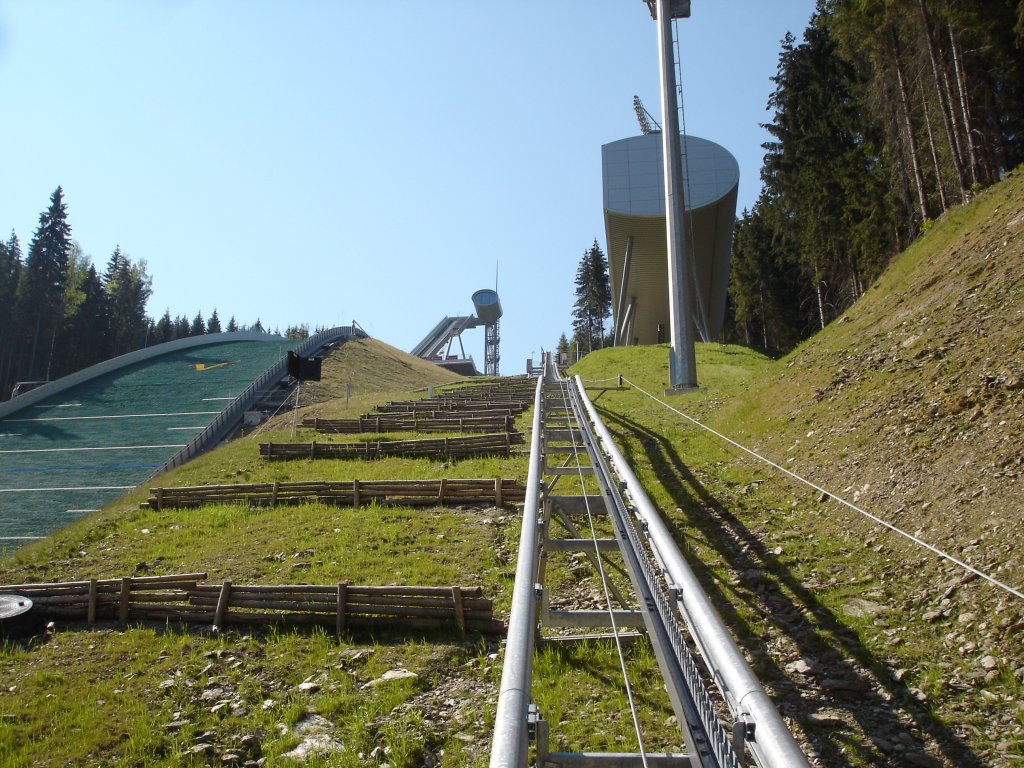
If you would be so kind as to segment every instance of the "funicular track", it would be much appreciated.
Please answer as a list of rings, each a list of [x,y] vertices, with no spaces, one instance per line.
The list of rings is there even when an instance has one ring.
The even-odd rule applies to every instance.
[[[601,421],[580,380],[561,379],[548,361],[535,393],[529,472],[507,643],[490,760],[491,768],[578,766],[690,766],[730,768],[753,764],[767,768],[807,766],[807,760],[743,657],[680,552],[669,531]],[[550,727],[531,699],[534,653],[538,642],[564,642],[597,637],[615,641],[639,747],[635,753],[549,751]],[[686,752],[653,754],[646,751],[622,650],[623,641],[644,631],[655,654]],[[547,554],[567,551],[584,553],[600,576],[607,610],[553,610],[551,590],[545,583]],[[627,596],[607,576],[605,562],[615,551],[619,554],[633,592]],[[600,516],[615,538],[599,538],[593,521]],[[578,479],[579,495],[561,495],[572,476]],[[567,536],[555,539],[553,521]],[[589,524],[577,528],[573,520],[582,516]],[[580,632],[604,629],[601,635]]]

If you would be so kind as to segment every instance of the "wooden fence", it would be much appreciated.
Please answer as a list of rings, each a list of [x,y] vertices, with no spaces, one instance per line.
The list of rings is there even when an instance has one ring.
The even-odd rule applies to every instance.
[[[482,415],[452,416],[450,412],[444,416],[419,416],[415,413],[393,414],[364,414],[357,418],[343,419],[303,418],[302,427],[310,427],[321,433],[339,433],[348,434],[410,431],[419,432],[449,432],[456,433],[473,432],[514,431],[514,418],[506,409],[505,413],[494,415]]]
[[[260,443],[260,454],[267,459],[330,458],[374,458],[386,456],[426,457],[445,458],[496,455],[509,456],[512,446],[524,443],[523,434],[503,432],[489,434],[459,437],[388,441],[348,442],[272,443]]]
[[[492,504],[496,506],[524,501],[526,487],[512,479],[445,479],[436,480],[304,481],[150,488],[150,495],[144,505],[156,509],[198,507],[207,504],[230,503],[246,503],[253,506],[273,506],[317,502],[336,505],[357,507],[365,503],[373,503],[408,506],[431,505]]]
[[[479,587],[355,586],[344,582],[336,585],[234,585],[230,580],[219,584],[200,584],[206,573],[35,584],[0,585],[0,593],[15,593],[33,600],[33,613],[47,619],[84,620],[90,624],[100,620],[164,620],[213,624],[217,629],[227,624],[313,624],[333,627],[338,634],[349,629],[397,627],[419,630],[445,628],[502,635],[505,624],[493,617],[493,605]]]
[[[519,415],[531,404],[517,400],[506,400],[496,401],[488,399],[482,400],[463,398],[454,399],[446,398],[436,398],[423,400],[405,401],[394,401],[377,406],[375,410],[381,413],[391,413],[431,411],[448,413],[455,412],[476,412],[499,409],[507,411],[512,415]]]

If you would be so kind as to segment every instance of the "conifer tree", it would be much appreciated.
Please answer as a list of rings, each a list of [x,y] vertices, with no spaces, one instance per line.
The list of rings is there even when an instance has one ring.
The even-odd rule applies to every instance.
[[[188,338],[191,334],[191,324],[185,315],[180,315],[175,318],[174,324],[175,328],[175,333],[174,338]]]
[[[217,310],[215,307],[206,325],[206,333],[210,334],[222,332],[221,325]]]
[[[101,280],[91,262],[85,264],[82,280],[77,281],[76,290],[80,298],[74,313],[69,319],[66,345],[58,375],[65,375],[106,359],[106,340],[108,333],[109,323],[106,296]]]
[[[175,336],[175,327],[168,308],[165,312],[155,326],[153,337],[153,343],[163,343],[174,340]]]
[[[577,270],[575,285],[575,302],[572,315],[575,340],[588,352],[599,346],[603,346],[604,336],[604,321],[611,315],[611,291],[605,255],[595,239],[590,249],[583,254]]]
[[[62,188],[58,186],[50,198],[50,207],[39,216],[39,224],[31,242],[22,277],[19,281],[15,310],[26,352],[19,375],[35,380],[42,376],[49,364],[49,353],[59,328],[68,266],[68,253],[71,243],[71,230],[68,223]]]
[[[111,336],[111,355],[119,355],[141,347],[145,340],[150,321],[146,313],[146,305],[152,292],[152,280],[148,274],[145,259],[135,263],[116,246],[108,262],[103,279],[110,310]]]
[[[13,382],[11,374],[15,363],[15,344],[17,337],[17,330],[15,326],[15,301],[21,269],[21,247],[16,235],[12,230],[10,238],[6,243],[0,242],[0,387],[1,385],[0,400],[8,393],[9,387]]]

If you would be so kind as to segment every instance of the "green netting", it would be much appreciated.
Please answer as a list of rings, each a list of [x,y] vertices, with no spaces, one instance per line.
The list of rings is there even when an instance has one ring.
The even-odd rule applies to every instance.
[[[265,341],[236,341],[177,351],[121,369],[75,387],[0,420],[0,547],[10,550],[29,537],[42,536],[91,509],[97,509],[138,484],[186,444],[257,377],[298,343],[291,340],[269,339]]]

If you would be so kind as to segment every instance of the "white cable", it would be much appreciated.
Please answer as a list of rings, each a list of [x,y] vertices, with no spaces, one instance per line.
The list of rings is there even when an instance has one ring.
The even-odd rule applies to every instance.
[[[594,547],[598,569],[621,670],[623,677],[632,720],[637,738],[640,757],[644,768],[648,768],[648,762],[634,697],[627,669],[619,631],[615,620],[614,611],[608,586],[608,580],[603,565],[603,560],[598,543],[593,517],[591,511],[576,439],[572,436],[573,453],[580,480],[580,486]],[[566,395],[567,385],[564,379],[559,382],[562,397],[563,407],[569,412],[569,408]]]
[[[763,462],[779,470],[794,479],[812,488],[928,550],[1023,600],[1024,593],[1006,584],[911,534],[804,478],[751,450],[671,406],[624,377],[623,381],[669,410]]]

